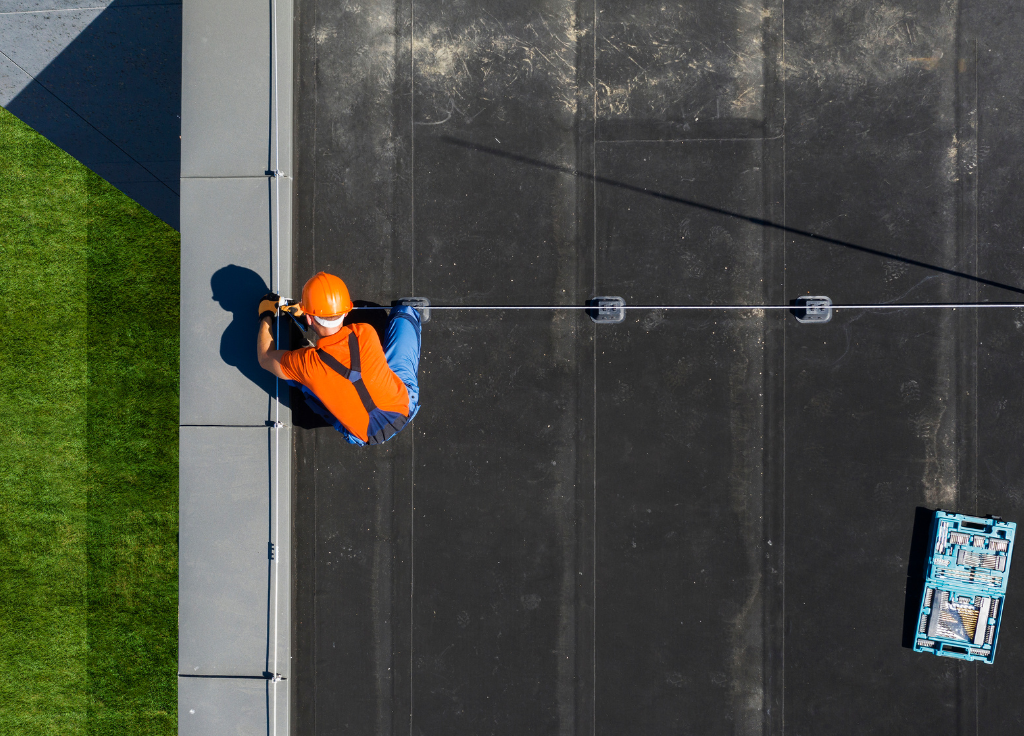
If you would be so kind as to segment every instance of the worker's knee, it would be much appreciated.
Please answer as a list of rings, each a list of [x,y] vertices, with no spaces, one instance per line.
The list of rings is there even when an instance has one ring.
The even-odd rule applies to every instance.
[[[419,313],[415,308],[409,306],[395,305],[391,311],[389,317],[392,320],[400,319],[410,322],[415,328],[419,332],[421,328],[421,319]]]

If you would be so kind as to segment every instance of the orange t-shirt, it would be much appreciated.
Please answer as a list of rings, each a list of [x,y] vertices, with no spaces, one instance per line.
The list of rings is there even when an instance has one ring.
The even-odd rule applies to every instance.
[[[331,413],[353,434],[364,442],[368,441],[369,416],[353,384],[321,360],[314,348],[307,347],[287,352],[281,359],[281,366],[287,377],[302,384],[311,390]],[[408,415],[409,401],[407,389],[401,380],[389,367],[377,333],[369,324],[357,323],[343,328],[333,335],[319,339],[318,347],[347,367],[352,367],[348,343],[349,335],[354,333],[358,339],[362,380],[376,408]]]

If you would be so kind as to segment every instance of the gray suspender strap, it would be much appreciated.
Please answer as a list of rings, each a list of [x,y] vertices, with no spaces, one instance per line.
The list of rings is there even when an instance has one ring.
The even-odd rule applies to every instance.
[[[338,360],[322,349],[317,349],[317,354],[323,362],[353,384],[367,413],[372,416],[373,411],[377,409],[361,377],[361,366],[358,339],[354,332],[349,334],[349,344],[351,368],[345,366]],[[368,445],[380,444],[390,439],[408,423],[409,417],[400,416],[387,424],[373,435],[368,438]]]
[[[360,370],[361,366],[360,360],[358,339],[355,333],[350,333],[348,341],[349,345],[351,368],[345,366],[323,349],[317,349],[317,354],[324,363],[351,382],[356,390],[367,413],[371,413],[376,407],[362,379]]]

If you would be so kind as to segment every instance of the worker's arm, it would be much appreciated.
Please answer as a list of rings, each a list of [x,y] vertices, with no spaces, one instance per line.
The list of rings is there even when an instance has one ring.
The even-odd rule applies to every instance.
[[[281,359],[288,350],[274,350],[274,341],[271,329],[271,317],[264,316],[259,319],[259,328],[257,340],[257,356],[259,365],[279,378],[288,379],[282,370]]]

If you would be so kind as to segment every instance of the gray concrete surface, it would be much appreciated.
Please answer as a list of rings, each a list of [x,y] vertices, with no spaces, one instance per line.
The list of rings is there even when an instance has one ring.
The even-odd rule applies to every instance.
[[[253,736],[259,734],[276,735],[287,734],[288,709],[286,700],[288,681],[273,682],[258,679],[178,677],[178,719],[180,736]]]
[[[231,0],[186,0],[183,10],[182,200],[180,457],[181,575],[179,634],[179,732],[183,734],[288,733],[291,687],[290,672],[291,642],[291,430],[286,387],[260,368],[255,355],[258,297],[270,290],[291,296],[291,179],[287,177],[291,147],[291,2],[284,0],[264,4]],[[279,34],[270,33],[275,8]]]
[[[290,578],[290,544],[287,496],[282,511],[278,489],[289,487],[291,438],[288,428],[181,427],[180,501],[179,516],[180,571],[179,576],[179,673],[197,675],[261,676],[266,672],[288,676],[288,649]]]
[[[223,0],[219,2],[186,3],[183,10],[182,97],[182,177],[223,176],[262,176],[271,167],[272,92],[269,3],[256,4],[248,0]]]
[[[277,287],[278,190],[283,194],[280,198],[282,223],[290,219],[291,181],[264,177],[228,178],[182,178],[181,382],[186,389],[180,396],[180,422],[184,425],[262,425],[277,418],[274,399],[275,377],[260,368],[256,360],[254,299]],[[290,285],[291,260],[282,258],[280,264],[281,284]],[[289,248],[290,228],[281,225],[282,249]]]

